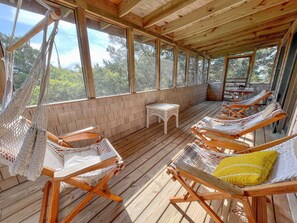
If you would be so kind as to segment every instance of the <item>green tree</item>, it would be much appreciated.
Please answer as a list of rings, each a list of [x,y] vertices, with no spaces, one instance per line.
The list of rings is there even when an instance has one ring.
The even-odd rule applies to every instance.
[[[212,59],[210,60],[209,77],[209,81],[210,83],[215,82],[221,82],[223,81],[224,63],[224,57],[219,57],[221,58]]]
[[[271,47],[269,48],[265,48],[257,50],[255,60],[253,71],[251,79],[251,82],[261,82],[268,83],[272,74],[273,70],[274,59],[275,59],[277,48],[275,47]]]
[[[35,49],[30,46],[30,42],[25,42],[22,46],[15,50],[14,55],[14,89],[18,89],[24,81],[28,75],[34,62],[35,61],[38,54],[38,50]],[[0,41],[3,43],[4,47],[8,47],[10,37],[8,34],[2,33],[0,31]],[[14,42],[18,41],[21,37],[15,37],[13,41]]]

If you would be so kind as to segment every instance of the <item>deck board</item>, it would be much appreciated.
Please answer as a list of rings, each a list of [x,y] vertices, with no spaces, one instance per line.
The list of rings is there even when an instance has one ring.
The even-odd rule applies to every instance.
[[[163,135],[163,123],[157,123],[153,124],[148,128],[142,129],[124,138],[117,140],[113,144],[124,160],[126,164],[126,168],[117,176],[112,179],[109,184],[112,192],[118,194],[125,200],[121,203],[112,202],[105,199],[96,197],[76,216],[73,222],[88,222],[92,223],[103,222],[137,222],[141,223],[146,222],[168,222],[172,223],[177,222],[187,223],[200,222],[208,223],[213,221],[197,202],[180,204],[174,205],[169,203],[169,198],[177,194],[182,195],[185,191],[178,183],[171,180],[171,176],[166,174],[166,167],[174,156],[188,143],[194,141],[194,136],[191,134],[190,127],[195,123],[204,117],[214,115],[220,107],[220,102],[204,102],[180,112],[179,128],[175,128],[175,119],[170,119],[168,123],[168,135]],[[32,191],[28,190],[25,194],[20,194],[19,190],[22,186],[17,187],[1,194],[1,198],[8,203],[0,205],[2,214],[0,222],[37,222],[39,217],[39,212],[41,200],[41,195],[40,190],[46,178],[33,183],[25,183],[32,186]],[[288,210],[288,202],[285,195],[273,196],[269,205],[268,214],[269,223],[292,222],[291,214]],[[216,210],[222,215],[225,222],[246,222],[245,216],[242,213],[242,209],[241,204],[235,201],[225,200],[222,202],[214,201],[210,201],[212,206]],[[60,218],[64,217],[72,208],[80,202],[85,193],[77,189],[71,189],[61,193],[60,210]],[[247,134],[241,140],[252,145],[261,144],[272,139],[271,134],[271,129],[267,128],[258,130],[254,133]],[[208,189],[196,184],[196,190],[201,191]],[[22,196],[18,203],[12,203],[16,199],[15,194]],[[31,197],[35,198],[34,202],[30,202]]]

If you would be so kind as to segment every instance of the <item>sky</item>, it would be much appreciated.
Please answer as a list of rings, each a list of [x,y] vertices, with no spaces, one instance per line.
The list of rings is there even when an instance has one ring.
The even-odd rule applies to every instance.
[[[60,21],[58,28],[58,33],[56,36],[55,41],[60,59],[61,66],[64,68],[74,68],[76,64],[81,65],[79,50],[78,46],[77,33],[75,25],[71,23],[63,21]],[[101,65],[103,64],[103,59],[110,59],[108,52],[106,52],[106,48],[109,42],[108,34],[89,29],[88,28],[88,33],[91,56],[92,63],[93,65],[97,63]],[[21,36],[23,35],[37,24],[41,20],[45,17],[42,15],[30,12],[31,11],[20,10],[15,36]],[[2,4],[0,2],[0,32],[5,33],[10,35],[12,31],[13,23],[16,11],[16,8]],[[42,39],[42,31],[30,40],[30,44],[33,48],[38,49],[40,48]],[[55,50],[52,55],[52,59],[51,61],[52,65],[56,66],[58,65],[57,54]]]

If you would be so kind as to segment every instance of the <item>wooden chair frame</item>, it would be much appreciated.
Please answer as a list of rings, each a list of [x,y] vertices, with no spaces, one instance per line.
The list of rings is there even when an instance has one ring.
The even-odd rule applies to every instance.
[[[255,101],[247,105],[248,104],[241,104],[237,103],[224,105],[221,107],[223,108],[222,113],[229,115],[231,117],[236,118],[240,118],[247,117],[247,114],[245,113],[248,109],[253,108],[257,114],[258,111],[259,113],[258,106],[259,108],[258,103],[263,100],[267,98],[272,95],[272,93],[271,91],[267,91],[264,95]],[[218,117],[223,117],[221,116],[220,116]],[[227,117],[226,117],[227,119],[229,118]]]
[[[168,173],[173,176],[173,180],[177,180],[187,191],[183,196],[178,196],[170,198],[170,203],[198,202],[202,207],[213,219],[216,223],[223,223],[223,221],[206,201],[211,200],[237,199],[242,202],[247,218],[250,223],[254,223],[259,222],[263,223],[267,222],[267,207],[266,209],[267,196],[279,194],[290,193],[297,192],[297,180],[286,182],[259,185],[251,187],[241,188],[226,182],[216,177],[201,170],[196,169],[183,163],[175,168],[171,166],[167,167]],[[284,142],[292,138],[297,136],[297,134],[289,136],[258,146],[254,147],[240,153],[260,151],[267,149]],[[195,184],[200,184],[216,191],[213,192],[197,193],[194,189]]]
[[[46,222],[47,212],[48,209],[48,222],[53,223],[58,221],[59,199],[61,181],[88,192],[79,204],[75,207],[72,210],[62,221],[66,223],[71,221],[90,200],[96,195],[115,201],[119,202],[123,201],[121,197],[111,193],[107,184],[111,177],[115,175],[125,166],[121,158],[119,161],[119,155],[104,154],[100,163],[87,164],[78,168],[73,168],[65,170],[56,171],[45,166],[42,171],[43,175],[49,176],[52,180],[47,181],[42,192],[44,192],[39,222]],[[87,139],[97,138],[97,142],[101,141],[100,134],[91,132],[96,127],[90,127],[85,129],[59,137],[58,137],[48,132],[48,138],[53,141],[67,147],[72,147],[66,140],[70,139],[71,142]],[[76,177],[85,173],[111,166],[111,165],[115,165],[98,183],[96,186],[91,186],[86,183],[79,181]]]
[[[210,149],[215,151],[217,152],[221,152],[220,148],[221,149],[230,149],[236,151],[234,152],[238,152],[249,148],[250,146],[246,143],[235,140],[244,135],[250,132],[252,132],[258,129],[266,126],[277,121],[282,119],[286,117],[288,115],[284,112],[277,114],[273,117],[257,124],[257,125],[251,127],[245,130],[232,135],[215,129],[207,128],[198,128],[194,126],[191,129],[192,131],[197,137],[196,143],[200,146],[206,149]]]

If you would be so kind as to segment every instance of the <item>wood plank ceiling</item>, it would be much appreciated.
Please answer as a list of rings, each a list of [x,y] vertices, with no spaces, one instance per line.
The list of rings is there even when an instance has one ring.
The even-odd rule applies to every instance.
[[[114,11],[117,11],[116,17],[126,20],[131,21],[147,30],[153,30],[161,35],[174,40],[188,48],[194,49],[204,55],[212,57],[218,57],[226,54],[239,53],[247,51],[251,51],[256,48],[276,45],[280,43],[286,32],[297,17],[297,0],[105,0],[101,0],[104,4],[94,0],[83,0],[89,4],[103,5],[106,9],[106,1]]]

